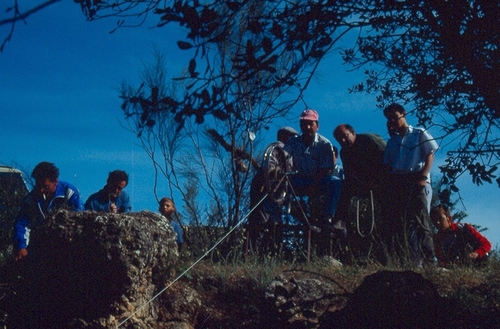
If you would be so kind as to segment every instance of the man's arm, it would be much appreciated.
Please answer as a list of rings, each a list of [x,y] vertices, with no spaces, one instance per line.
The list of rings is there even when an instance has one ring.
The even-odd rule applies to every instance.
[[[421,186],[425,186],[427,181],[430,174],[430,171],[432,167],[432,165],[434,161],[434,153],[432,152],[426,156],[424,166],[421,172],[422,174],[422,176],[420,180],[419,181],[419,185]]]
[[[85,209],[83,203],[81,199],[79,190],[74,186],[70,184],[68,184],[66,188],[65,195],[67,199],[67,201],[73,211],[84,211]]]
[[[434,161],[434,153],[438,150],[439,146],[434,138],[430,134],[427,130],[423,130],[420,134],[421,153],[426,154],[423,167],[421,171],[422,175],[427,177],[427,182],[429,177],[432,165]],[[422,181],[418,184],[424,185]]]
[[[131,211],[131,208],[130,199],[127,193],[123,192],[121,192],[119,196],[122,202],[121,206],[120,207],[119,212],[124,212],[126,213]]]
[[[17,252],[15,255],[15,260],[16,262],[21,259],[28,255],[27,247],[29,235],[29,231],[30,231],[29,227],[30,221],[25,217],[19,217],[16,221],[14,225],[14,236],[15,244],[17,248]]]
[[[322,163],[320,163],[318,171],[315,177],[315,183],[319,184],[321,180],[322,179],[330,174],[330,171],[334,169],[334,156],[333,145],[330,143],[324,143],[321,150],[322,154]],[[315,185],[318,186],[320,185]]]
[[[469,254],[469,257],[474,259],[483,257],[490,251],[492,247],[490,241],[473,227],[473,225],[465,224],[463,229],[467,229],[470,236],[471,244],[475,249],[472,253]]]
[[[109,202],[103,205],[99,203],[99,192],[97,192],[89,196],[84,205],[84,209],[86,210],[93,211],[109,211]]]

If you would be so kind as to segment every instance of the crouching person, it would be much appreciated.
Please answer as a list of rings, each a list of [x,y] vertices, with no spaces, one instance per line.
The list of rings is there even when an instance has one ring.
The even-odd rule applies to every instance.
[[[445,205],[439,205],[432,208],[430,214],[433,223],[438,230],[437,234],[434,237],[434,244],[437,258],[440,266],[448,266],[454,264],[466,264],[483,265],[487,259],[488,252],[491,250],[491,243],[470,224],[454,223],[449,210]]]

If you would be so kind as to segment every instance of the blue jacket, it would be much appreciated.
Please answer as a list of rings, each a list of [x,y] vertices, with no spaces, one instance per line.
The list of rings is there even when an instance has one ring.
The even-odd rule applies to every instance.
[[[93,194],[86,200],[85,205],[86,210],[98,211],[109,212],[111,202],[108,194],[104,188],[99,191]],[[119,213],[130,212],[131,210],[130,200],[128,195],[125,191],[121,191],[117,198],[113,201],[117,207]]]
[[[80,194],[77,188],[73,185],[67,182],[59,181],[56,188],[53,198],[50,200],[44,200],[40,198],[36,191],[32,190],[23,201],[19,215],[14,225],[14,238],[18,249],[23,249],[27,247],[29,243],[29,235],[32,228],[42,225],[51,211],[55,211],[61,209],[66,209],[74,211],[83,211],[84,208],[80,198]]]
[[[184,242],[183,237],[183,230],[181,226],[177,221],[171,220],[170,219],[170,223],[173,229],[177,236],[176,243],[177,241],[178,249],[179,247],[180,249]]]

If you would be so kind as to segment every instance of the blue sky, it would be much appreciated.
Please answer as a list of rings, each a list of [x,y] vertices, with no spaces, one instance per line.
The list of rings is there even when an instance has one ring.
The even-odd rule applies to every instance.
[[[131,197],[134,210],[158,210],[153,190],[153,169],[151,161],[139,146],[135,135],[125,129],[117,91],[122,81],[135,82],[144,64],[152,60],[154,46],[167,55],[167,62],[175,73],[182,70],[185,58],[173,42],[182,35],[182,30],[171,24],[158,29],[149,24],[136,28],[121,29],[112,34],[108,34],[115,26],[116,18],[87,23],[78,5],[71,1],[62,1],[26,19],[26,24],[18,23],[12,39],[0,55],[0,110],[2,121],[0,132],[0,163],[16,166],[29,171],[40,161],[54,162],[60,169],[60,179],[76,183],[84,199],[103,186],[110,170],[123,169],[131,175],[127,191]],[[332,136],[333,129],[340,123],[351,123],[358,133],[375,132],[387,138],[384,116],[375,108],[375,97],[361,94],[350,95],[346,89],[363,78],[360,73],[348,73],[335,54],[331,54],[320,67],[304,99],[308,106],[317,110],[320,115],[320,132],[338,146]],[[474,186],[468,176],[459,182],[469,222],[489,228],[485,234],[496,247],[500,241],[500,214],[498,210],[499,190],[496,185]],[[446,149],[438,152],[433,174],[439,176],[438,165],[443,162]],[[279,120],[274,128],[285,124],[297,127],[296,121]],[[297,117],[305,105],[299,103],[292,114]],[[266,136],[270,143],[274,138],[274,132]],[[166,184],[160,184],[160,194],[165,191]],[[0,31],[1,38],[7,32],[4,26]],[[409,115],[410,125],[417,121]],[[436,138],[440,133],[431,129]]]

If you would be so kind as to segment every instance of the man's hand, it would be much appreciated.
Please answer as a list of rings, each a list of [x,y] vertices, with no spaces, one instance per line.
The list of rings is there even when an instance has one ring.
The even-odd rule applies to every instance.
[[[28,253],[27,249],[23,248],[21,249],[20,249],[15,257],[15,260],[16,262],[23,258],[25,258],[28,254]]]
[[[422,172],[422,174],[419,178],[417,184],[418,186],[422,187],[422,188],[426,186],[427,182],[428,174],[423,174]]]
[[[118,209],[115,203],[113,201],[111,204],[110,202],[109,212],[112,213],[117,213],[118,211]]]
[[[479,253],[475,252],[473,252],[469,254],[469,258],[474,259],[478,259],[479,257]]]

